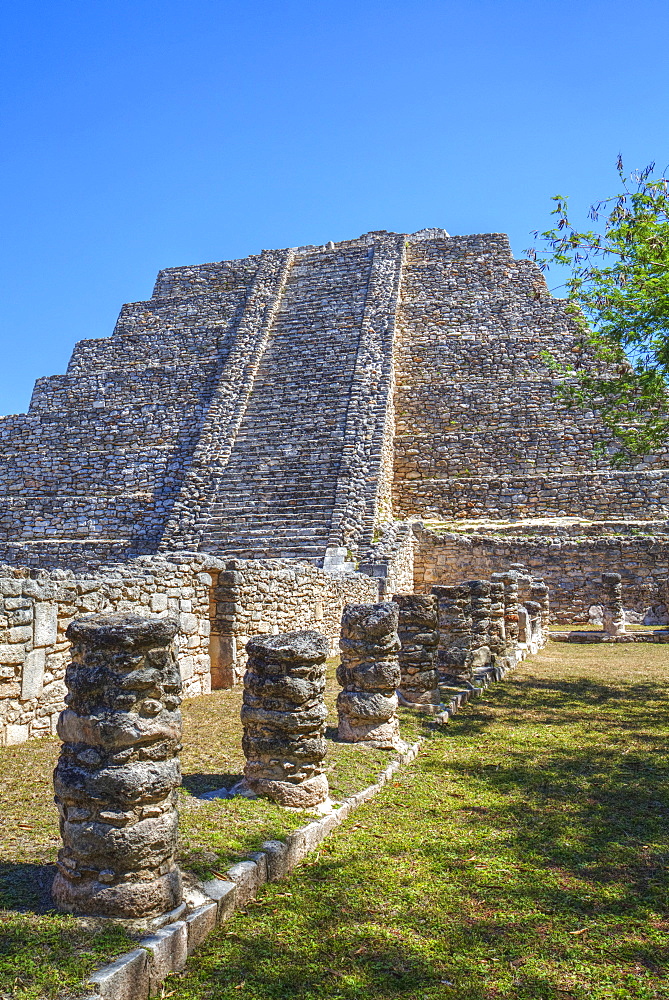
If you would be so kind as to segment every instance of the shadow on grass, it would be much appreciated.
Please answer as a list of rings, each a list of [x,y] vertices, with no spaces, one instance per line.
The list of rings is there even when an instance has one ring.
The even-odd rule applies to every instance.
[[[51,898],[51,888],[57,867],[53,864],[0,862],[0,908],[20,912],[46,913],[55,911]]]
[[[226,772],[216,773],[197,773],[182,774],[182,788],[191,795],[198,796],[206,792],[217,790],[221,788],[229,789],[235,784],[242,779],[243,774],[239,773]]]

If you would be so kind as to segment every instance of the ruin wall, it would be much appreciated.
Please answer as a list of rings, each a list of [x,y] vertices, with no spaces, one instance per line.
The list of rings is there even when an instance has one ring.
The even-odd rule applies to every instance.
[[[214,687],[227,687],[241,680],[246,664],[246,643],[253,635],[283,632],[303,628],[314,628],[325,635],[330,643],[330,655],[337,655],[342,611],[346,602],[377,602],[379,592],[378,581],[360,573],[329,575],[309,563],[298,563],[288,560],[233,560],[227,561],[213,590],[212,625],[212,667]]]
[[[101,574],[79,575],[63,570],[31,572],[27,569],[0,566],[0,744],[12,745],[33,737],[54,734],[58,715],[64,706],[65,684],[64,679],[70,643],[64,635],[69,623],[80,614],[127,611],[163,616],[175,613],[180,624],[175,643],[186,696],[191,696],[210,691],[210,594],[213,578],[201,556],[173,560],[154,559],[139,560],[134,566],[114,568]]]
[[[234,561],[236,569],[231,572],[224,561],[198,553],[170,553],[163,556],[142,556],[125,565],[104,566],[99,572],[75,573],[69,570],[35,570],[0,566],[0,745],[12,745],[33,737],[53,734],[65,692],[64,679],[70,645],[64,634],[71,620],[81,614],[130,611],[150,615],[176,615],[179,627],[175,643],[186,698],[209,692],[212,687],[228,687],[240,680],[245,662],[245,643],[251,635],[314,627],[327,634],[334,652],[344,603],[378,600],[379,581],[360,574],[331,575],[310,564],[288,560]],[[402,563],[404,578],[409,571],[405,550]]]
[[[626,517],[635,520],[656,520],[669,517],[669,471],[628,472],[616,471],[544,475],[531,478],[514,476],[493,478],[479,477],[399,483],[395,487],[396,507],[404,516],[439,520],[479,518],[557,517],[577,515],[600,520],[606,520]]]
[[[417,545],[414,556],[414,587],[417,593],[429,593],[433,585],[450,585],[467,578],[489,578],[490,574],[508,568],[511,563],[523,562],[532,576],[542,578],[549,587],[552,622],[587,622],[589,606],[601,604],[602,595],[601,580],[603,572],[621,573],[624,608],[642,613],[664,601],[666,594],[666,581],[669,576],[669,540],[665,537],[646,536],[642,537],[622,536],[563,538],[496,537],[450,533],[439,534],[416,524]]]

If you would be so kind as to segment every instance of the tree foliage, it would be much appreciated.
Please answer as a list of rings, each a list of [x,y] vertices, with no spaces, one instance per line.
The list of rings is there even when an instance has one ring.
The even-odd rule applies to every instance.
[[[669,436],[669,179],[655,174],[655,163],[626,177],[620,156],[616,164],[621,186],[618,193],[591,206],[587,215],[594,228],[582,231],[570,222],[567,197],[554,196],[556,225],[545,232],[533,234],[540,247],[529,252],[544,270],[556,265],[568,268],[568,307],[579,326],[586,349],[572,368],[560,364],[548,355],[546,359],[555,371],[568,376],[560,395],[571,405],[597,409],[620,447],[611,460],[618,466],[630,466],[667,444]]]

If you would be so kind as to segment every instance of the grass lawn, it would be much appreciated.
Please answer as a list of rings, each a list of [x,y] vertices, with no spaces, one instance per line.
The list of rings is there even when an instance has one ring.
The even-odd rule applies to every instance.
[[[264,887],[256,901],[220,929],[191,959],[184,973],[166,980],[162,994],[178,1000],[242,998],[257,1000],[329,1000],[511,997],[550,1000],[669,997],[667,858],[669,807],[665,647],[652,645],[573,646],[556,642],[499,685],[494,685],[424,744],[417,761],[353,816],[285,881]],[[85,936],[73,919],[44,912],[58,838],[49,784],[57,743],[48,739],[1,750],[4,811],[1,842],[5,908],[0,929],[0,996],[20,1000],[86,996],[80,984],[94,966],[132,945],[122,934]],[[220,870],[268,837],[281,836],[305,819],[264,802],[196,800],[190,793],[231,784],[240,772],[239,690],[186,702],[181,820],[183,864],[201,874]],[[332,744],[329,767],[334,794],[340,797],[369,783],[389,756]],[[409,738],[427,723],[404,714],[404,728]]]
[[[504,683],[490,688],[425,745],[416,762],[359,811],[284,882],[267,886],[253,905],[221,928],[190,961],[185,972],[164,982],[164,995],[177,1000],[247,998],[254,1000],[387,1000],[517,998],[521,1000],[599,1000],[669,998],[668,876],[669,772],[667,737],[667,653],[663,646],[571,646],[554,644],[525,664]]]

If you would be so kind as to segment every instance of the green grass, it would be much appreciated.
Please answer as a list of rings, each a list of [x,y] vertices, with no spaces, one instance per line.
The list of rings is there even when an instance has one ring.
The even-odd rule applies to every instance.
[[[190,961],[184,973],[167,979],[162,992],[176,1000],[294,1000],[409,1000],[513,998],[517,1000],[665,1000],[669,995],[669,933],[667,875],[669,813],[666,692],[667,652],[661,645],[573,646],[555,643],[475,700],[424,744],[417,760],[356,813],[285,881],[263,888],[258,899],[216,932]],[[86,935],[73,919],[48,912],[48,890],[58,837],[49,781],[58,742],[46,740],[1,750],[4,811],[0,844],[5,909],[0,917],[0,999],[25,1000],[86,996],[81,984],[93,968],[132,945],[122,934]],[[183,864],[202,874],[220,870],[268,837],[279,836],[305,822],[304,814],[286,812],[264,801],[199,801],[191,793],[234,783],[241,769],[238,689],[186,702],[181,823]],[[389,756],[332,743],[328,763],[333,788],[338,797],[371,783]],[[429,721],[402,712],[405,737],[429,731]],[[336,686],[330,678],[327,697],[331,705]]]
[[[388,1000],[517,998],[521,1000],[645,1000],[669,997],[669,932],[667,878],[669,806],[665,649],[654,646],[567,647],[555,644],[527,663],[503,684],[492,687],[425,744],[416,762],[359,811],[285,882],[265,887],[257,901],[214,934],[181,974],[167,979],[164,992],[177,1000],[247,998],[254,1000],[351,1000],[363,997]]]

